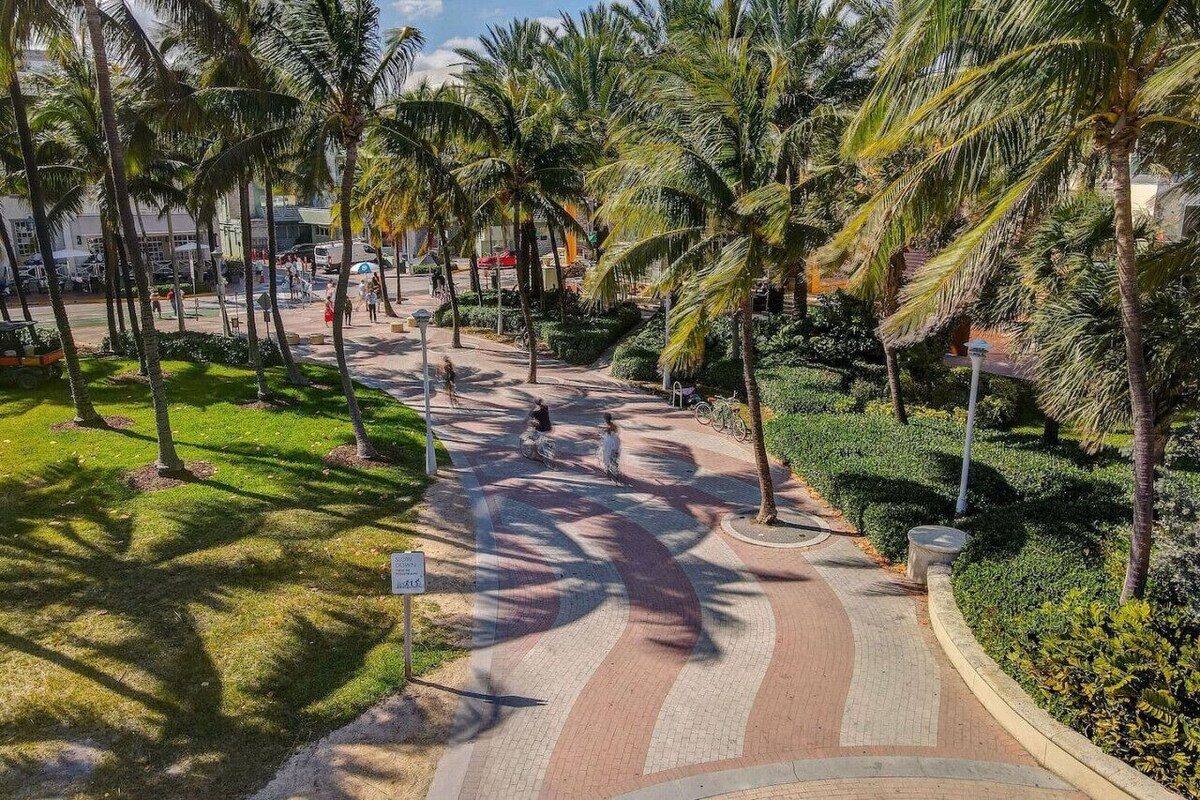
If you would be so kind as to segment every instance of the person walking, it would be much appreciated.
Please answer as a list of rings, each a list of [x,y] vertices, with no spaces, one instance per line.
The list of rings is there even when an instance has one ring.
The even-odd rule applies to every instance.
[[[327,297],[325,301],[324,316],[326,327],[330,327],[334,318],[334,309],[332,299]]]
[[[619,461],[621,449],[620,432],[611,413],[605,411],[600,428],[601,435],[598,456],[601,468],[612,482],[620,482],[621,478]]]
[[[444,356],[441,371],[446,390],[447,396],[451,406],[455,408],[459,407],[459,402],[456,385],[456,369],[449,355]]]
[[[150,297],[152,309],[156,315],[158,320],[162,321],[162,310],[161,297],[156,286],[150,290]]]
[[[166,298],[168,305],[174,313],[175,309],[175,302],[174,304],[175,293],[173,289],[169,289],[167,293]],[[160,317],[161,320],[161,314]]]
[[[367,289],[366,300],[367,310],[370,321],[374,324],[377,323],[377,309],[378,295],[373,285]]]
[[[357,291],[358,291],[360,310],[363,310],[367,304],[367,296],[369,287],[367,282],[365,279],[359,282]]]

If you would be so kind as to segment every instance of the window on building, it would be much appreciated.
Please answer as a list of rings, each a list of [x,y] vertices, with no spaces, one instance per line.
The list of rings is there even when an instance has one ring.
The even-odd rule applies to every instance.
[[[34,254],[38,250],[33,220],[28,220],[13,220],[13,244],[19,260],[23,260]]]

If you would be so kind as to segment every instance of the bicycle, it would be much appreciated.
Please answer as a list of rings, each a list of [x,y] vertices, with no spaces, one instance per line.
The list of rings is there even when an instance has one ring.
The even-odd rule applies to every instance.
[[[442,377],[442,385],[449,403],[452,408],[459,408],[461,405],[457,391],[455,381]]]
[[[530,339],[528,329],[523,327],[517,331],[514,342],[518,349],[528,352],[530,345]]]
[[[541,433],[531,426],[520,438],[519,448],[523,457],[532,460],[539,460],[547,467],[553,469],[555,465],[555,451],[553,443],[548,433]]]
[[[745,442],[749,437],[749,429],[737,410],[737,397],[734,395],[727,398],[717,397],[710,397],[705,401],[700,401],[694,408],[695,419],[704,425],[710,425],[716,430],[722,432],[728,431],[737,442]]]

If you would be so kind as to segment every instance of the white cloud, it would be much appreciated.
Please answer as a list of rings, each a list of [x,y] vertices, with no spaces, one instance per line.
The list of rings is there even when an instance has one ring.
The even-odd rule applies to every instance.
[[[562,26],[562,18],[559,16],[544,16],[536,18],[536,19],[543,27],[550,31],[559,31]]]
[[[413,20],[430,18],[440,16],[443,10],[443,0],[394,0],[393,7],[400,16],[402,22]]]
[[[413,70],[407,83],[409,87],[415,86],[423,80],[435,86],[451,81],[457,75],[462,58],[454,51],[458,49],[477,49],[480,41],[474,37],[452,37],[430,52],[421,54],[414,59]]]

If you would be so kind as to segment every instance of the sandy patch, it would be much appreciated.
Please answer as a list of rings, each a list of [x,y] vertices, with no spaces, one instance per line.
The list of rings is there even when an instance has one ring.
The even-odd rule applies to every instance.
[[[216,467],[207,461],[192,461],[186,462],[184,472],[178,475],[170,476],[160,476],[154,464],[150,464],[126,473],[124,477],[127,484],[132,488],[142,491],[159,491],[190,483],[204,480],[216,474]]]
[[[411,683],[400,692],[381,701],[350,724],[301,749],[284,764],[273,780],[250,800],[401,800],[424,798],[451,733],[459,694],[470,682],[469,658],[462,657]],[[439,479],[429,489],[419,512],[419,536],[413,545],[426,553],[428,587],[437,607],[429,611],[436,622],[454,627],[464,648],[469,644],[474,581],[474,522],[464,489],[453,470],[443,470]]]
[[[130,429],[134,424],[134,420],[130,417],[119,415],[103,416],[103,425],[98,426],[80,425],[73,420],[56,423],[50,426],[51,432],[74,431],[117,430]]]

